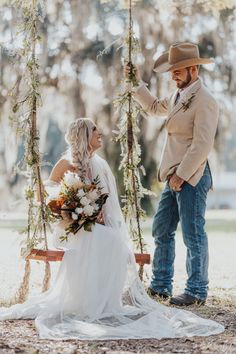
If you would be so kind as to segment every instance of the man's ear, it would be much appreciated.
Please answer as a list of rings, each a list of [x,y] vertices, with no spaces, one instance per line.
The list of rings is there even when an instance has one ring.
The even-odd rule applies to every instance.
[[[195,65],[193,66],[191,66],[190,69],[191,75],[198,76],[198,70],[199,66]]]

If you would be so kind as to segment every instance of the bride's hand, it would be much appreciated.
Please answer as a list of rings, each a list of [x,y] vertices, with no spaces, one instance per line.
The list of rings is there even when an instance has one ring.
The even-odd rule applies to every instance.
[[[96,221],[96,222],[100,224],[105,225],[104,219],[104,215],[102,210],[98,215]]]
[[[61,210],[61,214],[62,218],[65,222],[73,222],[73,220],[71,216],[71,212],[63,210]],[[67,208],[67,207],[66,205],[62,205],[62,208]]]
[[[71,217],[71,213],[67,211],[63,211],[62,209],[61,214],[62,220],[60,222],[60,226],[65,229],[66,228],[73,222],[73,219]],[[67,207],[63,205],[62,207]]]

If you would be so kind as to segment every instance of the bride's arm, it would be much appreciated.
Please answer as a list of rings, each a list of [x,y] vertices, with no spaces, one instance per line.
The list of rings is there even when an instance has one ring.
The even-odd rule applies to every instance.
[[[55,165],[52,170],[48,179],[48,183],[45,184],[46,188],[49,187],[47,188],[54,187],[51,185],[55,184],[58,185],[61,181],[66,171],[70,170],[72,168],[71,167],[68,161],[64,159],[60,159]],[[65,211],[64,210],[61,214],[61,215],[65,222],[71,222],[71,219],[69,214]],[[37,198],[39,202],[40,200],[40,194],[39,187],[37,184],[36,188]],[[45,188],[42,183],[41,187],[43,188],[43,193]]]
[[[55,165],[52,170],[49,177],[49,180],[56,183],[60,183],[66,171],[71,170],[71,167],[68,161],[64,159],[60,159]]]
[[[71,170],[71,166],[68,161],[64,159],[60,159],[55,165],[52,170],[49,177],[49,181],[56,183],[60,183],[66,171]],[[66,211],[62,211],[61,214],[62,217],[64,221],[62,221],[62,227],[64,222],[66,224],[63,226],[67,226],[68,221],[70,223],[72,219],[71,218],[70,213]]]
[[[48,182],[60,183],[60,182],[63,177],[65,173],[69,168],[69,164],[67,160],[63,159],[60,159],[55,165],[52,170],[48,179]],[[36,185],[36,190],[37,200],[40,201],[41,199],[40,194],[40,190],[38,182]],[[45,189],[45,188],[42,182],[41,187],[41,192],[44,193]]]

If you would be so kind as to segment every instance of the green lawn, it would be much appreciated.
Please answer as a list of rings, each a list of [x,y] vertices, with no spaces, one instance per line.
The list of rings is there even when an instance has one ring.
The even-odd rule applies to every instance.
[[[236,235],[236,220],[221,220],[223,219],[216,220],[212,220],[212,219],[206,221],[206,231],[212,233],[214,232],[219,233],[235,233],[235,237]],[[145,235],[151,235],[151,219],[149,225],[146,224],[145,227],[142,228]],[[179,224],[177,231],[177,232],[181,232],[181,228]]]
[[[206,221],[206,231],[209,232],[219,232],[230,233],[235,232],[236,235],[236,220],[212,219],[210,219]],[[0,219],[0,235],[1,233],[1,228],[8,229],[12,229],[20,231],[22,228],[26,226],[26,223],[22,220],[18,220],[14,222],[10,221],[1,221]],[[142,228],[144,233],[147,234],[151,233],[152,221],[151,217],[145,224]],[[179,224],[178,229],[179,232],[181,229]]]

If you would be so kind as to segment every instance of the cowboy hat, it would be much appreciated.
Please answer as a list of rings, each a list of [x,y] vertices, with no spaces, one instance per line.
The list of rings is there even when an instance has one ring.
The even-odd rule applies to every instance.
[[[201,58],[199,54],[199,49],[197,45],[189,42],[185,42],[183,43],[176,43],[170,46],[169,51],[162,53],[155,62],[153,70],[158,73],[162,73],[166,72],[170,70],[180,69],[196,65],[213,63],[215,59],[211,58]]]

